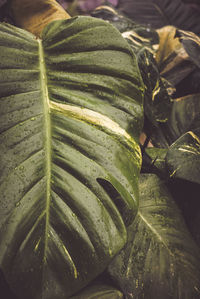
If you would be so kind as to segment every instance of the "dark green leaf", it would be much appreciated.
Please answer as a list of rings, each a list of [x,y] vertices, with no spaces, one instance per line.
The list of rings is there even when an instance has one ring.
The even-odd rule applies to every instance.
[[[140,149],[137,142],[142,126],[142,84],[135,57],[130,47],[115,28],[103,21],[88,17],[78,17],[72,19],[53,22],[46,27],[41,40],[27,32],[6,24],[0,25],[0,179],[0,267],[13,291],[21,298],[37,299],[46,298],[63,299],[77,291],[103,271],[111,259],[126,243],[126,224],[130,223],[137,212],[138,202],[138,178],[141,162]]]
[[[173,96],[175,100],[176,99],[181,98],[187,95],[192,95],[199,94],[200,92],[200,87],[199,83],[200,79],[200,69],[196,67],[192,72],[188,75],[180,82],[176,85],[176,91]]]
[[[188,231],[180,212],[162,181],[155,175],[149,174],[141,175],[140,186],[140,205],[138,214],[135,220],[128,229],[128,242],[124,249],[114,258],[109,267],[109,273],[124,293],[127,299],[153,299],[157,298],[168,299],[198,299],[200,295],[200,264],[199,260],[200,254],[199,248],[195,244]]]
[[[135,22],[121,14],[120,14],[118,10],[114,8],[109,5],[101,5],[95,9],[91,14],[94,17],[102,19],[108,21],[113,25],[121,32],[132,30],[134,26],[135,27],[137,26]]]
[[[194,237],[196,241],[196,242],[200,248],[200,201],[199,203],[198,211],[195,216],[195,218],[194,216],[192,220],[191,218],[191,230]]]
[[[92,14],[92,16],[108,21],[116,28],[122,33],[122,35],[130,44],[135,53],[137,53],[141,50],[147,50],[150,52],[154,54],[158,47],[159,39],[158,35],[156,31],[151,29],[148,27],[142,26],[135,23],[130,19],[121,14],[119,10],[115,9],[114,8],[107,5],[103,5],[98,7],[97,7]]]
[[[192,32],[185,31],[181,30],[177,30],[176,35],[177,36],[178,36],[190,58],[198,67],[199,69],[200,65],[200,39],[197,35]]]
[[[82,291],[81,291],[76,295],[69,298],[73,299],[123,299],[124,297],[122,293],[118,290],[115,288],[105,284],[94,284],[93,286],[87,287]]]
[[[118,6],[119,9],[134,21],[141,24],[146,24],[150,25],[154,28],[159,28],[168,25],[173,25],[184,30],[188,30],[192,31],[196,33],[200,33],[199,16],[199,12],[196,8],[183,3],[181,0],[172,0],[174,1],[168,0],[120,0]]]
[[[200,220],[199,215],[200,217],[200,200],[199,196],[200,192],[200,184],[185,180],[186,179],[174,179],[172,175],[172,179],[171,179],[167,181],[167,185],[172,195],[182,212],[187,225],[187,226],[192,234],[192,235],[196,242],[200,245],[200,227],[198,224]]]
[[[145,86],[144,103],[144,111],[145,115],[149,122],[151,127],[151,132],[147,131],[150,136],[155,129],[156,126],[156,135],[158,135],[157,131],[160,123],[165,123],[168,119],[170,114],[171,106],[171,100],[166,88],[165,83],[160,76],[157,64],[154,58],[156,46],[158,46],[158,35],[155,31],[143,26],[136,24],[129,19],[120,14],[117,10],[105,5],[99,7],[93,12],[93,16],[109,21],[113,25],[122,33],[122,35],[130,44],[137,57],[138,63],[142,77]],[[182,46],[178,40],[178,42],[181,48]],[[164,144],[165,146],[167,142],[165,140]]]
[[[174,141],[187,131],[197,129],[200,125],[200,94],[192,94],[194,95],[190,95],[175,99],[173,104],[170,118],[168,123],[169,129],[171,132],[173,136],[173,141]]]
[[[168,150],[166,149],[153,147],[149,147],[145,149],[145,153],[143,159],[143,171],[145,172],[158,174],[159,176],[166,177],[166,174],[165,157]],[[146,158],[146,162],[148,163],[144,163],[145,157],[146,156],[148,157],[148,161]]]
[[[174,99],[172,104],[169,118],[167,122],[159,125],[159,127],[153,127],[149,124],[145,124],[147,133],[150,132],[151,139],[154,145],[158,147],[167,147],[173,143],[178,138],[183,134],[190,130],[194,130],[200,127],[200,94],[194,94],[192,95],[188,95],[180,98]]]
[[[152,54],[144,48],[143,50],[138,51],[137,56],[138,62],[143,80],[145,86],[144,105],[144,112],[149,121],[155,126],[157,126],[161,123],[165,123],[168,119],[170,114],[171,106],[171,100],[163,83],[160,76],[156,62]]]
[[[158,48],[159,38],[157,33],[155,30],[151,29],[147,26],[143,26],[134,22],[133,21],[122,14],[121,14],[119,10],[114,8],[107,5],[103,5],[98,7],[93,11],[92,16],[108,21],[121,32],[124,37],[125,38],[130,42],[132,47],[137,51],[140,49],[145,47],[145,48],[154,53],[157,48]]]
[[[200,137],[199,139],[200,134],[200,130],[198,130],[198,135],[191,131],[188,132],[183,135],[172,144],[169,149],[166,156],[166,162],[169,172],[170,177],[183,179],[200,184]]]

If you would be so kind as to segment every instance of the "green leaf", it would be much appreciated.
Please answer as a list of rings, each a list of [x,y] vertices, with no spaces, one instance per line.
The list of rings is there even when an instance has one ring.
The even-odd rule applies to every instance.
[[[133,223],[128,229],[128,241],[125,247],[114,259],[109,266],[109,272],[125,295],[127,299],[151,299],[155,298],[174,299],[191,299],[189,298],[197,299],[200,295],[200,261],[199,263],[200,252],[190,235],[187,229],[181,214],[169,193],[164,184],[156,175],[150,174],[145,174],[141,176],[140,185],[140,206],[138,214]]]
[[[150,26],[142,26],[139,24],[137,24],[123,14],[120,13],[120,10],[116,9],[115,9],[109,5],[102,5],[98,7],[92,12],[92,16],[108,21],[119,30],[122,34],[131,44],[131,46],[137,50],[144,47],[150,51],[154,52],[157,47],[158,47],[159,39],[157,32],[149,27]]]
[[[153,147],[147,147],[143,156],[143,161],[142,168],[143,172],[153,173],[157,174],[160,177],[166,178],[167,170],[166,171],[165,158],[166,154],[168,150],[168,149],[159,148]]]
[[[172,135],[173,135],[173,142],[183,134],[190,130],[194,130],[200,127],[200,94],[195,94],[191,95],[188,95],[174,100],[168,125]]]
[[[153,54],[144,48],[143,50],[137,52],[137,56],[138,62],[143,80],[145,86],[144,105],[144,112],[148,120],[155,126],[159,126],[159,123],[163,123],[167,122],[170,114],[171,106],[171,101],[169,96],[160,76],[157,64],[153,56]]]
[[[175,1],[167,0],[120,0],[117,7],[121,10],[120,11],[129,17],[134,21],[141,24],[145,24],[154,28],[160,28],[167,25],[173,25],[184,30],[189,30],[195,32],[197,35],[200,31],[199,20],[199,10],[195,7],[186,4],[181,0],[173,0]]]
[[[108,21],[114,26],[121,32],[123,32],[134,29],[132,28],[136,26],[137,26],[135,22],[121,14],[120,13],[118,10],[108,3],[105,4],[107,5],[101,5],[99,6],[93,11],[91,13],[92,16],[98,18]]]
[[[166,162],[170,177],[183,179],[200,184],[200,140],[199,136],[200,130],[198,130],[196,135],[194,132],[190,131],[184,134],[171,145],[167,153],[166,158]]]
[[[144,114],[149,123],[144,129],[149,136],[156,137],[162,133],[161,129],[159,128],[160,124],[166,123],[170,115],[171,107],[171,99],[165,86],[165,83],[161,77],[159,71],[158,66],[154,57],[159,41],[158,35],[156,31],[140,25],[136,24],[129,19],[120,14],[117,10],[105,5],[99,7],[93,12],[93,16],[107,20],[119,30],[124,38],[128,41],[136,55],[139,67],[144,84]],[[168,144],[164,137],[162,143],[163,147]],[[181,48],[183,46],[178,42]]]
[[[179,38],[190,58],[198,67],[199,69],[200,65],[200,60],[199,56],[200,52],[200,40],[199,36],[198,36],[192,32],[180,30],[177,30],[176,36],[180,37]]]
[[[198,205],[198,209],[196,214],[195,217],[194,216],[192,220],[191,218],[191,230],[196,242],[200,248],[200,210]]]
[[[19,298],[41,299],[45,298],[64,299],[76,292],[104,270],[111,259],[126,243],[126,224],[130,223],[137,212],[138,202],[138,179],[141,163],[140,149],[137,141],[142,127],[142,84],[135,57],[130,47],[115,28],[103,21],[87,17],[77,17],[72,19],[52,22],[43,30],[42,39],[37,39],[30,33],[6,24],[0,24],[0,175],[0,266],[8,283]]]
[[[157,63],[154,57],[159,44],[159,37],[157,32],[147,27],[136,24],[128,18],[121,14],[118,10],[106,5],[104,5],[97,8],[92,15],[98,18],[101,18],[108,21],[119,30],[124,38],[128,41],[137,57],[138,64],[144,84],[144,114],[148,122],[147,126],[144,126],[144,130],[147,134],[147,135],[152,137],[152,141],[156,143],[160,142],[160,146],[168,146],[168,142],[162,132],[161,124],[166,123],[170,115],[172,102],[168,92],[172,90],[167,81],[167,88],[166,85],[166,81],[160,75]],[[183,48],[180,42],[178,41],[179,45]]]
[[[147,131],[150,131],[151,140],[154,145],[158,147],[165,147],[167,148],[180,137],[188,131],[193,130],[191,131],[198,129],[200,126],[200,103],[199,99],[200,95],[199,93],[197,94],[191,94],[178,98],[174,99],[171,106],[170,113],[167,123],[160,124],[160,126],[154,127],[148,125],[144,126],[147,127]],[[159,108],[162,110],[162,107]]]

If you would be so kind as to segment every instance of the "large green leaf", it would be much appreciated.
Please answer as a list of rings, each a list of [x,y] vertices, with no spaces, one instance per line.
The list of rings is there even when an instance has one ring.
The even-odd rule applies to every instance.
[[[147,126],[144,126],[144,130],[148,135],[160,140],[158,137],[162,136],[162,131],[160,127],[160,124],[166,123],[170,115],[171,107],[171,100],[166,88],[165,83],[161,77],[159,71],[155,58],[155,54],[159,41],[159,37],[156,31],[144,26],[136,24],[128,18],[122,15],[118,10],[106,5],[97,7],[92,16],[94,16],[108,21],[119,30],[124,38],[128,41],[136,55],[142,78],[145,86],[144,93],[144,112],[145,116],[148,121]],[[163,137],[162,146],[168,145],[168,143]],[[179,41],[180,47],[182,46]]]
[[[142,125],[142,83],[134,55],[130,47],[115,28],[103,21],[87,17],[77,17],[72,19],[52,22],[43,30],[42,39],[37,39],[30,33],[6,24],[0,24],[0,160],[0,264],[6,279],[13,290],[20,298],[41,299],[63,299],[77,291],[104,270],[110,260],[126,243],[126,224],[130,223],[137,212],[138,202],[138,178],[141,162],[140,150],[137,142]]]
[[[136,50],[139,48],[143,48],[145,47],[149,49],[147,50],[153,51],[153,49],[157,49],[158,43],[159,43],[159,39],[158,35],[156,31],[149,28],[149,26],[143,26],[134,22],[129,18],[122,14],[121,14],[119,10],[114,8],[109,5],[101,5],[95,9],[92,13],[92,16],[108,21],[120,31],[124,36],[126,38],[130,41],[131,41],[131,46],[136,48]]]
[[[140,206],[138,214],[133,223],[128,229],[128,242],[124,249],[114,258],[109,267],[109,271],[111,275],[123,292],[127,299],[152,299],[156,298],[169,299],[198,299],[200,295],[200,264],[199,259],[200,255],[200,251],[189,234],[180,212],[162,181],[155,174],[145,174],[141,176],[140,185]]]

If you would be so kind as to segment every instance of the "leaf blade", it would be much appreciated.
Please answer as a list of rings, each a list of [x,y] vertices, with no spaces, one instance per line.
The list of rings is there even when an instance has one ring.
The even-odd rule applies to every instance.
[[[0,200],[2,205],[0,255],[1,267],[11,287],[20,298],[47,298],[53,294],[55,298],[65,298],[85,285],[105,268],[108,262],[126,242],[126,232],[125,223],[130,221],[137,210],[138,200],[137,178],[140,170],[141,158],[137,141],[142,124],[141,118],[142,110],[141,80],[134,56],[130,48],[113,27],[101,21],[95,21],[88,17],[54,22],[43,32],[43,41],[35,40],[35,36],[8,25],[1,25],[1,32],[7,44],[11,43],[13,35],[16,42],[12,48],[19,49],[24,36],[26,41],[24,49],[16,62],[11,50],[6,56],[1,68],[6,69],[13,65],[20,69],[36,69],[33,81],[31,76],[26,80],[27,72],[18,81],[15,73],[10,68],[9,77],[5,78],[0,100],[3,130],[0,135],[1,143],[1,195]],[[98,182],[99,178],[110,183],[118,194],[116,198]],[[92,42],[93,34],[91,27],[98,32],[103,26],[106,38],[101,35]],[[88,49],[91,57],[85,62],[78,52],[84,52]],[[60,58],[54,57],[60,40],[64,53],[60,50]],[[107,66],[103,63],[113,54],[111,64]],[[30,56],[28,49],[32,49],[32,62],[27,66]],[[100,91],[107,84],[102,95],[96,92],[97,87]],[[82,72],[85,82],[79,82]],[[84,117],[80,117],[81,108],[85,112]],[[103,125],[97,117],[103,115]],[[130,93],[126,91],[127,85],[131,87]],[[117,62],[121,59],[119,73]],[[112,87],[108,88],[108,82],[112,82]],[[117,202],[123,206],[118,210]],[[65,77],[60,81],[59,74]],[[81,72],[77,71],[82,64]],[[76,53],[71,53],[72,47]],[[72,30],[75,34],[71,37]],[[125,68],[124,63],[129,67]]]
[[[200,289],[199,286],[199,250],[188,232],[180,213],[165,187],[163,182],[154,175],[143,174],[140,183],[141,201],[139,213],[133,224],[129,228],[128,244],[114,260],[109,267],[109,272],[114,279],[128,298],[153,298],[157,297],[168,298],[198,298]]]

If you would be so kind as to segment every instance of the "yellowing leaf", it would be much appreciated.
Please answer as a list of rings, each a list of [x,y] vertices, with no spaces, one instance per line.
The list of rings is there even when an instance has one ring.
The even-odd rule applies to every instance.
[[[182,49],[182,46],[178,38],[175,37],[176,32],[176,28],[172,26],[166,26],[157,30],[158,36],[159,34],[160,41],[159,45],[159,49],[156,54],[156,59],[158,64],[159,64],[165,60],[174,52],[178,53],[179,52],[183,54],[185,53],[179,51]]]
[[[28,31],[33,33],[34,35],[39,36],[45,26],[52,21],[62,19],[66,19],[70,18],[69,14],[54,0],[11,0],[11,5],[10,9],[16,25]]]

